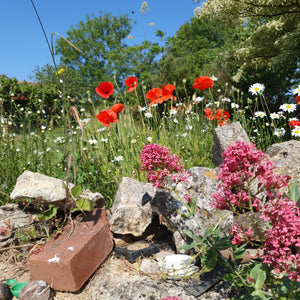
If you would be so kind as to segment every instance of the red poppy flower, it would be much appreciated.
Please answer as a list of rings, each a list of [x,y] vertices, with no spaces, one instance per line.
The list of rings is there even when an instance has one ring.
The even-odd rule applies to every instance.
[[[212,120],[216,117],[215,116],[212,109],[210,108],[206,108],[204,109],[205,115],[204,117],[208,119]]]
[[[125,85],[128,87],[127,92],[127,93],[132,91],[136,88],[138,84],[138,80],[137,77],[131,76],[129,77],[127,77],[125,81]]]
[[[194,83],[193,85],[193,89],[196,89],[205,90],[205,89],[213,87],[213,80],[209,77],[205,76],[201,76],[197,78],[196,78]]]
[[[152,89],[146,94],[146,98],[152,101],[149,102],[149,106],[153,105],[155,103],[161,103],[164,101],[162,100],[161,99],[162,93],[162,89],[158,88],[154,88]]]
[[[297,120],[293,120],[289,122],[289,125],[293,128],[297,127],[295,126],[300,126],[300,121]]]
[[[124,105],[122,103],[118,103],[118,104],[113,105],[111,108],[112,111],[116,113],[120,113],[124,108]]]
[[[176,101],[176,97],[173,96],[172,93],[175,89],[175,86],[171,84],[168,84],[164,86],[162,85],[161,84],[162,95],[161,97],[163,101],[166,101],[171,98],[175,101]]]
[[[110,123],[116,123],[117,121],[117,114],[113,111],[109,109],[107,109],[102,111],[97,115],[97,119],[105,126],[108,127],[110,127]]]
[[[226,121],[229,119],[230,115],[228,112],[222,109],[218,109],[215,115],[215,117],[218,121],[218,125],[220,126],[224,126],[225,125],[229,122]]]
[[[300,104],[300,96],[299,94],[296,98],[297,103]]]
[[[101,82],[97,88],[95,88],[96,93],[100,96],[107,99],[111,95],[114,93],[114,88],[112,83],[110,82]]]

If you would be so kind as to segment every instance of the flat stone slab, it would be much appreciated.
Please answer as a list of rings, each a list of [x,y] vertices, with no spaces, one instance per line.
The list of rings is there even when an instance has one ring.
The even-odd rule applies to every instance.
[[[31,280],[42,280],[49,284],[49,286],[55,290],[66,291],[78,291],[93,273],[100,265],[112,250],[113,246],[113,240],[105,210],[103,209],[95,209],[93,211],[80,218],[73,220],[73,227],[69,224],[63,228],[62,234],[46,243],[41,250],[29,255],[28,260],[28,267],[31,276]]]

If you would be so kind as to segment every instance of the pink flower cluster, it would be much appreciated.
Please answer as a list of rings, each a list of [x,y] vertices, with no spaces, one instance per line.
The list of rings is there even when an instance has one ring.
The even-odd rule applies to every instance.
[[[156,144],[148,144],[143,147],[141,153],[140,158],[142,166],[141,169],[142,171],[146,171],[148,180],[152,183],[154,187],[161,188],[168,188],[168,185],[174,185],[176,186],[179,182],[183,181],[187,182],[190,175],[187,171],[183,169],[183,166],[179,157],[174,154],[170,153],[169,149],[160,145]]]
[[[213,202],[212,207],[219,209],[226,209],[234,211],[237,209],[241,212],[249,209],[249,201],[251,196],[251,200],[253,208],[258,211],[261,207],[261,199],[259,199],[259,195],[261,192],[268,193],[269,198],[273,196],[273,190],[282,188],[283,186],[287,186],[290,175],[282,176],[274,173],[273,170],[275,167],[273,162],[269,161],[266,154],[256,148],[254,144],[249,143],[249,144],[240,141],[233,144],[226,149],[222,155],[224,157],[224,161],[220,166],[220,171],[218,178],[222,183],[218,186],[219,190],[211,197],[216,200]],[[248,193],[254,185],[257,185],[256,192],[254,195]]]
[[[263,219],[268,222],[271,222],[272,228],[269,229],[266,234],[266,238],[263,249],[264,251],[264,257],[263,255],[264,262],[273,266],[275,271],[278,272],[286,271],[289,275],[289,279],[295,279],[300,282],[300,211],[295,202],[294,202],[287,198],[283,198],[280,193],[276,198],[267,203],[261,211]]]
[[[172,297],[168,297],[160,300],[181,300],[183,299],[176,297],[178,296],[174,296]]]
[[[231,227],[231,234],[233,234],[232,244],[236,244],[239,245],[246,242],[251,241],[251,237],[253,234],[252,228],[249,228],[246,232],[245,229],[240,224],[236,223],[235,225]]]

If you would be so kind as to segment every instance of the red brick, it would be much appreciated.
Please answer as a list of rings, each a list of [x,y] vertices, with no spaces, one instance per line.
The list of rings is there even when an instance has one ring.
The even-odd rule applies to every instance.
[[[105,210],[97,208],[92,212],[81,218],[73,220],[74,229],[70,224],[64,227],[62,234],[56,238],[53,238],[43,246],[42,250],[38,252],[30,254],[28,258],[28,266],[32,280],[43,280],[49,284],[54,290],[69,291],[78,291],[87,280],[103,261],[111,251],[113,247],[113,240]]]

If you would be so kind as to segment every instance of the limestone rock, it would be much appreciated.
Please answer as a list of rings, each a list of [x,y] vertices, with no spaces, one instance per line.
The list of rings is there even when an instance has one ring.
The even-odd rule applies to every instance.
[[[66,197],[66,192],[63,186],[64,181],[60,179],[53,178],[39,173],[33,172],[26,170],[23,174],[18,177],[16,184],[10,196],[11,200],[20,201],[27,198],[38,200],[45,202],[49,204],[54,204],[64,206]],[[94,201],[99,208],[103,207],[105,202],[103,196],[99,193],[93,193],[86,189],[80,196],[88,199]],[[71,188],[75,186],[70,183],[69,187]],[[71,200],[70,203],[71,206]]]
[[[13,240],[12,235],[13,231],[19,228],[29,227],[32,222],[29,217],[29,215],[24,212],[20,209],[19,209],[17,204],[13,203],[14,204],[9,204],[0,207],[0,248],[8,246]]]
[[[137,237],[142,235],[148,226],[152,221],[152,210],[148,202],[142,206],[142,200],[144,195],[148,195],[150,198],[154,196],[155,192],[155,188],[149,183],[142,183],[128,177],[124,177],[121,182],[117,191],[114,203],[111,209],[111,214],[110,223],[111,231],[116,234],[131,234]]]
[[[223,161],[222,153],[226,150],[227,147],[238,141],[242,141],[246,143],[250,143],[249,137],[248,136],[245,130],[244,130],[239,122],[234,122],[234,123],[216,128],[215,131],[213,138],[213,142],[212,151],[213,159],[216,166],[219,166]]]
[[[300,155],[300,141],[291,140],[284,142],[271,145],[266,151],[266,153],[270,159],[273,163],[274,161],[277,168],[273,171],[281,175],[290,175],[292,178],[290,182],[292,183],[296,178],[300,188],[300,165],[299,161]]]
[[[206,168],[196,167],[189,170],[192,175],[189,179],[189,183],[179,183],[176,190],[182,199],[185,194],[189,194],[196,202],[197,207],[196,216],[201,226],[204,230],[215,227],[220,221],[220,225],[223,235],[228,233],[233,223],[233,216],[232,212],[215,210],[210,207],[213,201],[211,198],[212,193],[216,192],[218,184],[216,174],[216,172],[218,171]],[[150,201],[152,209],[157,213],[162,216],[163,224],[173,233],[173,237],[176,247],[177,253],[183,253],[187,254],[190,252],[181,250],[180,247],[189,241],[184,231],[188,230],[192,232],[196,235],[203,235],[203,233],[197,222],[192,216],[186,220],[182,218],[181,214],[188,214],[187,210],[175,193],[171,193],[164,191],[160,191],[155,194],[155,197]]]

